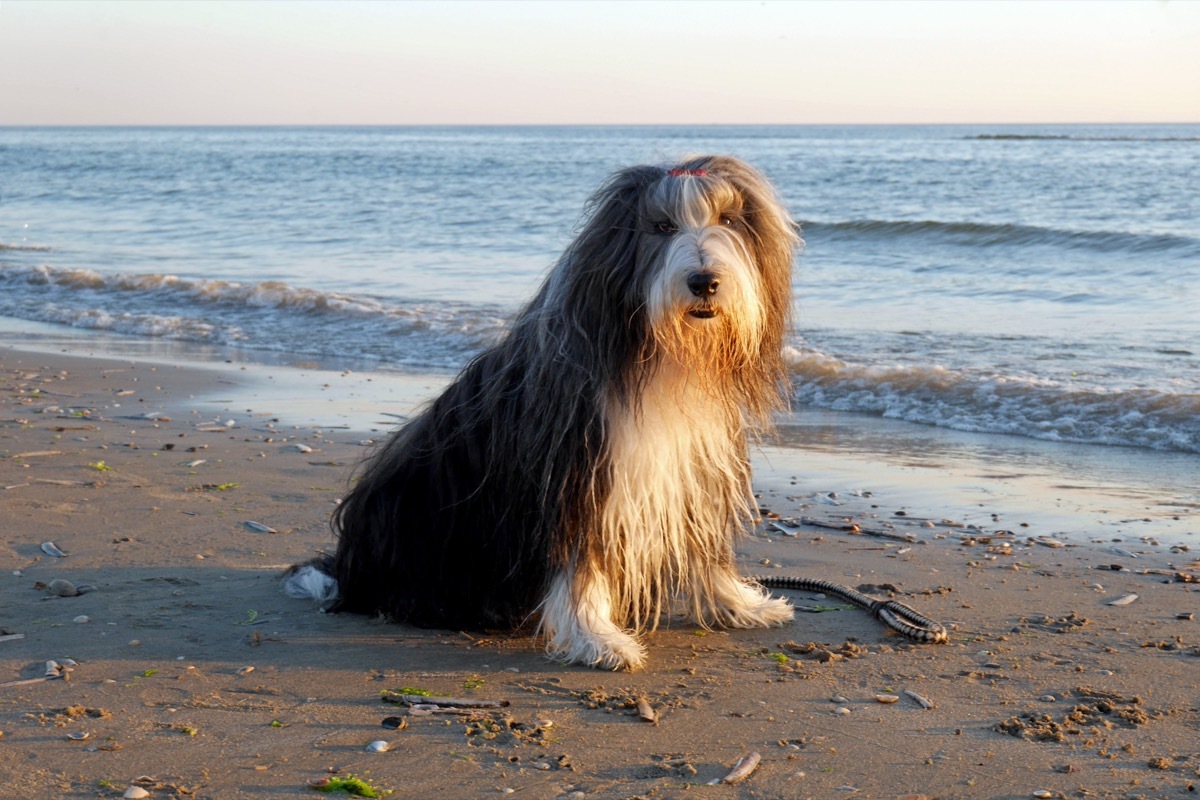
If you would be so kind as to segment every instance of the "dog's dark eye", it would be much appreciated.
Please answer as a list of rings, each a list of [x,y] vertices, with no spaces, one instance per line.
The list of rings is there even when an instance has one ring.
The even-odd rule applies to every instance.
[[[721,225],[727,227],[738,227],[741,223],[740,217],[729,215],[723,215],[720,219]]]
[[[653,223],[652,228],[653,232],[659,235],[671,235],[677,232],[677,227],[669,221],[660,221]]]

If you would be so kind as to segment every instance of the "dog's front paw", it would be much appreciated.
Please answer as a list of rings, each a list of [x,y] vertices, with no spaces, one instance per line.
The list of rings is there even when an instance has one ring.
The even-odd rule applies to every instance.
[[[578,631],[569,639],[565,640],[561,637],[556,637],[547,642],[547,651],[551,658],[562,662],[579,664],[602,669],[635,671],[643,667],[645,662],[645,649],[633,636],[615,630],[610,632],[600,633],[589,631]]]
[[[599,656],[591,665],[602,669],[636,671],[644,666],[646,658],[645,648],[633,637],[622,633],[617,636],[606,636],[600,647]]]

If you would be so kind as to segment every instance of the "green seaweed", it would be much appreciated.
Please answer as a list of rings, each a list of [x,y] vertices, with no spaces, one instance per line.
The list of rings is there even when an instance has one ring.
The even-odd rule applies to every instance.
[[[328,793],[337,792],[344,792],[353,796],[369,798],[376,798],[381,797],[380,791],[368,782],[353,775],[329,777],[318,785],[309,784],[311,788],[317,791]],[[382,792],[386,795],[391,792]]]

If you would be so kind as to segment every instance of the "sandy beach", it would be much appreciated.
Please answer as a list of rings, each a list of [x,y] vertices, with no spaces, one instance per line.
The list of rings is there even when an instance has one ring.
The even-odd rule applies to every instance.
[[[348,615],[326,615],[279,592],[278,572],[332,543],[327,517],[375,432],[332,412],[354,400],[365,376],[169,366],[144,360],[97,359],[5,348],[0,357],[0,797],[118,798],[135,786],[158,798],[321,797],[311,784],[353,775],[391,797],[652,798],[1029,798],[1190,797],[1200,782],[1200,589],[1195,509],[1137,509],[1134,500],[1103,505],[1095,491],[1035,504],[1017,488],[970,504],[912,480],[816,485],[829,476],[798,449],[765,445],[754,456],[764,524],[738,547],[745,573],[818,577],[899,599],[952,629],[948,645],[911,644],[842,602],[794,593],[794,603],[816,609],[779,629],[709,633],[678,621],[649,636],[649,667],[635,674],[550,664],[529,634],[420,630]],[[414,690],[502,706],[433,714],[394,701]],[[437,379],[400,383],[394,413],[404,414],[436,390]],[[750,752],[762,757],[755,771],[735,785],[715,784]],[[294,424],[287,395],[309,410],[329,408],[328,424]],[[649,703],[656,723],[639,715],[637,700]]]

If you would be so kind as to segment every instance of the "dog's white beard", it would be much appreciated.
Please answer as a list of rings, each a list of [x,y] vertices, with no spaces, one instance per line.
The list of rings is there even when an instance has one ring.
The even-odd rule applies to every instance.
[[[647,314],[656,338],[682,362],[702,370],[707,363],[716,369],[727,370],[757,357],[764,333],[765,313],[760,300],[762,289],[761,278],[741,236],[727,228],[712,226],[685,230],[674,237],[663,255],[663,263],[649,284]],[[717,291],[709,298],[696,297],[687,287],[688,276],[700,272],[711,274],[720,283]],[[687,312],[702,306],[717,313],[713,318],[696,318]]]

